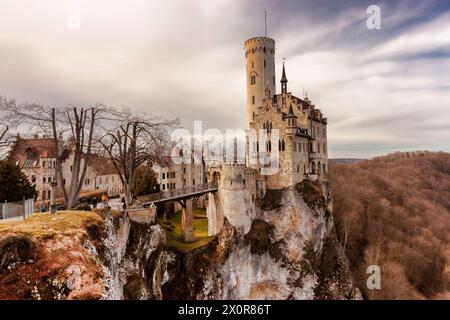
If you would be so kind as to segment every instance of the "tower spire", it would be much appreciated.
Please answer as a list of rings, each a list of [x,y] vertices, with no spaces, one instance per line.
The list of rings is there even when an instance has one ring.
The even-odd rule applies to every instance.
[[[286,76],[285,67],[285,57],[283,60],[283,65],[281,81],[281,93],[287,93],[287,83],[288,81]]]

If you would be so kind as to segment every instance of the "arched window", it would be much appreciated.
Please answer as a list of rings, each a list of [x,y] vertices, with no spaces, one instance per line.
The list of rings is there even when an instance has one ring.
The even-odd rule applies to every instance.
[[[326,145],[324,141],[323,144],[323,153],[326,153]]]
[[[281,147],[282,151],[285,151],[285,142],[283,139],[281,145],[282,149]]]

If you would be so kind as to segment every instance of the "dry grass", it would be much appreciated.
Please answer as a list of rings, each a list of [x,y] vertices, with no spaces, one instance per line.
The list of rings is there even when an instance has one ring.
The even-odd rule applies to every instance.
[[[57,234],[70,234],[81,229],[83,229],[90,224],[102,222],[102,217],[95,212],[81,211],[61,211],[54,215],[47,213],[36,213],[32,215],[25,221],[14,221],[2,223],[0,225],[0,236],[9,233],[23,234],[37,238],[49,238],[54,236]]]

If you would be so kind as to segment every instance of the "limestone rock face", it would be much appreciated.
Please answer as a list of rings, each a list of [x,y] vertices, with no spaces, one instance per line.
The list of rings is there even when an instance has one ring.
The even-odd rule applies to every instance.
[[[122,216],[114,218],[110,217],[105,220],[107,233],[107,237],[103,240],[104,251],[104,255],[101,259],[103,265],[104,281],[107,285],[103,299],[162,299],[160,286],[163,281],[165,254],[164,247],[166,239],[164,230],[158,225],[133,221],[126,216]]]
[[[167,254],[173,258],[167,260],[168,279],[162,287],[162,298],[179,299],[351,299],[360,298],[359,292],[353,285],[346,258],[338,242],[334,231],[333,220],[326,202],[322,197],[305,193],[304,189],[292,189],[283,190],[270,190],[257,204],[256,217],[251,221],[251,226],[247,232],[239,225],[235,226],[225,217],[224,225],[216,240],[207,246],[183,255],[172,250]]]

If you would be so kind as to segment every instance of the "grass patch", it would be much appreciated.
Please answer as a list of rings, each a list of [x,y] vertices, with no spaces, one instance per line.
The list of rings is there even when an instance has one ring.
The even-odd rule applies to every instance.
[[[163,218],[158,221],[162,227],[166,230],[167,244],[169,247],[172,246],[176,247],[180,252],[186,253],[191,251],[195,249],[206,245],[213,240],[216,236],[208,237],[208,222],[205,209],[195,208],[197,209],[193,209],[194,225],[194,234],[197,241],[190,243],[186,243],[182,241],[181,236],[181,212],[176,212],[172,217],[165,220]]]
[[[14,233],[28,235],[36,238],[40,238],[44,239],[53,237],[57,234],[66,234],[76,230],[84,229],[90,225],[99,223],[103,220],[101,216],[94,212],[80,211],[59,211],[54,215],[47,213],[36,213],[32,215],[25,221],[13,221],[0,223],[0,235],[8,233]]]

